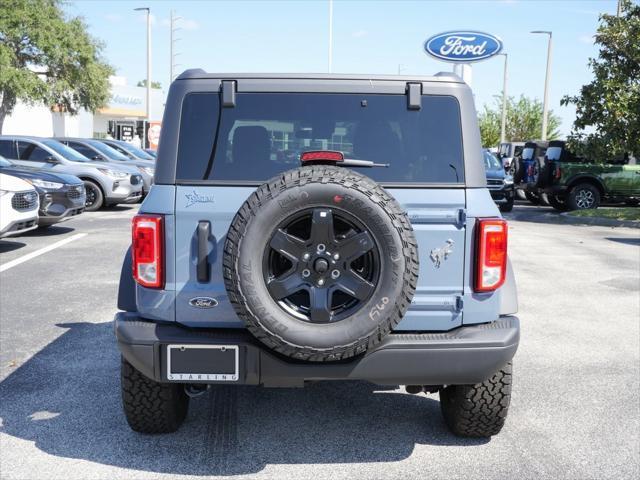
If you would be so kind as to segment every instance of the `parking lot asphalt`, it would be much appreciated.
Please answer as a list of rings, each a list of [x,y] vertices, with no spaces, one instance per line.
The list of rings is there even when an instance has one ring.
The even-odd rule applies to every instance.
[[[640,471],[640,234],[638,229],[566,225],[543,213],[551,210],[521,205],[510,215],[510,254],[518,282],[522,339],[514,364],[514,388],[510,414],[503,432],[490,440],[462,440],[448,433],[440,414],[437,395],[413,395],[360,382],[314,384],[304,389],[265,389],[257,387],[218,387],[192,401],[188,419],[176,434],[144,437],[129,430],[121,410],[119,384],[119,359],[112,326],[121,259],[129,243],[129,223],[137,207],[116,207],[106,211],[84,214],[49,230],[0,241],[0,477],[4,479],[131,479],[221,476],[285,479],[396,478],[569,478],[573,479],[638,478]],[[62,242],[44,254],[40,249]]]

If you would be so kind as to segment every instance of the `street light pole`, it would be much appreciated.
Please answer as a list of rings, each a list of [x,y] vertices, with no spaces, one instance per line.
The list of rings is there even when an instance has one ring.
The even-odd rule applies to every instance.
[[[142,7],[140,8],[135,8],[136,11],[146,11],[147,35],[147,67],[146,90],[146,120],[143,124],[143,130],[142,149],[146,148],[147,130],[147,124],[150,120],[151,75],[151,24],[150,7]]]
[[[504,56],[504,66],[503,81],[502,104],[501,131],[501,143],[506,143],[506,123],[507,101],[507,69],[508,53],[501,53],[500,55]]]
[[[170,76],[169,85],[173,82],[175,75],[175,67],[180,64],[175,63],[175,57],[180,54],[176,52],[174,49],[176,42],[181,39],[175,37],[175,32],[180,31],[180,27],[175,26],[178,20],[183,18],[179,16],[175,16],[175,12],[171,9],[170,16]]]
[[[544,93],[543,109],[542,128],[542,133],[541,140],[545,141],[547,137],[548,109],[548,94],[551,69],[552,45],[552,31],[540,31],[532,31],[529,33],[538,34],[548,34],[548,44],[547,59],[545,80]]]
[[[328,47],[328,73],[332,73],[332,53],[333,47],[332,49],[333,27],[333,0],[329,0],[329,24]]]

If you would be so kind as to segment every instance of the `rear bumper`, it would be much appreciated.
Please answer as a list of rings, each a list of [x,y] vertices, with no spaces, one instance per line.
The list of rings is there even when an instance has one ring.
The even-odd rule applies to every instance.
[[[166,344],[235,345],[240,346],[238,384],[274,386],[302,386],[304,381],[323,380],[364,380],[383,385],[435,385],[472,384],[484,381],[513,357],[518,347],[520,326],[518,318],[513,316],[501,317],[492,323],[461,327],[445,333],[400,333],[387,335],[383,342],[362,356],[344,362],[318,363],[302,362],[289,359],[270,351],[245,330],[192,329],[172,324],[148,322],[129,312],[119,312],[115,318],[115,332],[119,348],[123,356],[137,369],[150,378],[160,382],[167,382],[166,361]],[[217,383],[190,381],[188,383]]]

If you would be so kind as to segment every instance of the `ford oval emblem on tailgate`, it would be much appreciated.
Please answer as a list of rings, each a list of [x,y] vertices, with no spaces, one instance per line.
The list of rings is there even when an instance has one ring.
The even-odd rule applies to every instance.
[[[499,38],[491,34],[475,31],[452,31],[435,35],[426,40],[424,47],[426,53],[431,56],[437,59],[448,62],[453,62],[468,63],[486,59],[496,55],[503,49],[503,43]]]
[[[192,306],[198,308],[212,308],[217,306],[219,302],[215,299],[210,297],[195,297],[190,300],[189,303]]]

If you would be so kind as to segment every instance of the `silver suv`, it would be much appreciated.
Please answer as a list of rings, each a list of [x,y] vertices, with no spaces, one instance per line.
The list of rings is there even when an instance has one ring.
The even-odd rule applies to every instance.
[[[111,146],[99,140],[95,139],[57,137],[54,139],[75,150],[79,153],[94,161],[114,163],[119,166],[124,166],[129,168],[133,168],[135,172],[141,174],[143,181],[143,196],[148,193],[153,182],[154,166],[156,162],[138,159],[134,160],[123,154]]]
[[[94,211],[104,206],[113,205],[121,203],[135,203],[141,199],[143,179],[140,173],[132,167],[104,162],[94,162],[72,149],[53,139],[23,136],[0,136],[0,154],[19,165],[29,166],[56,173],[62,173],[74,175],[82,179],[86,190],[86,211]]]

